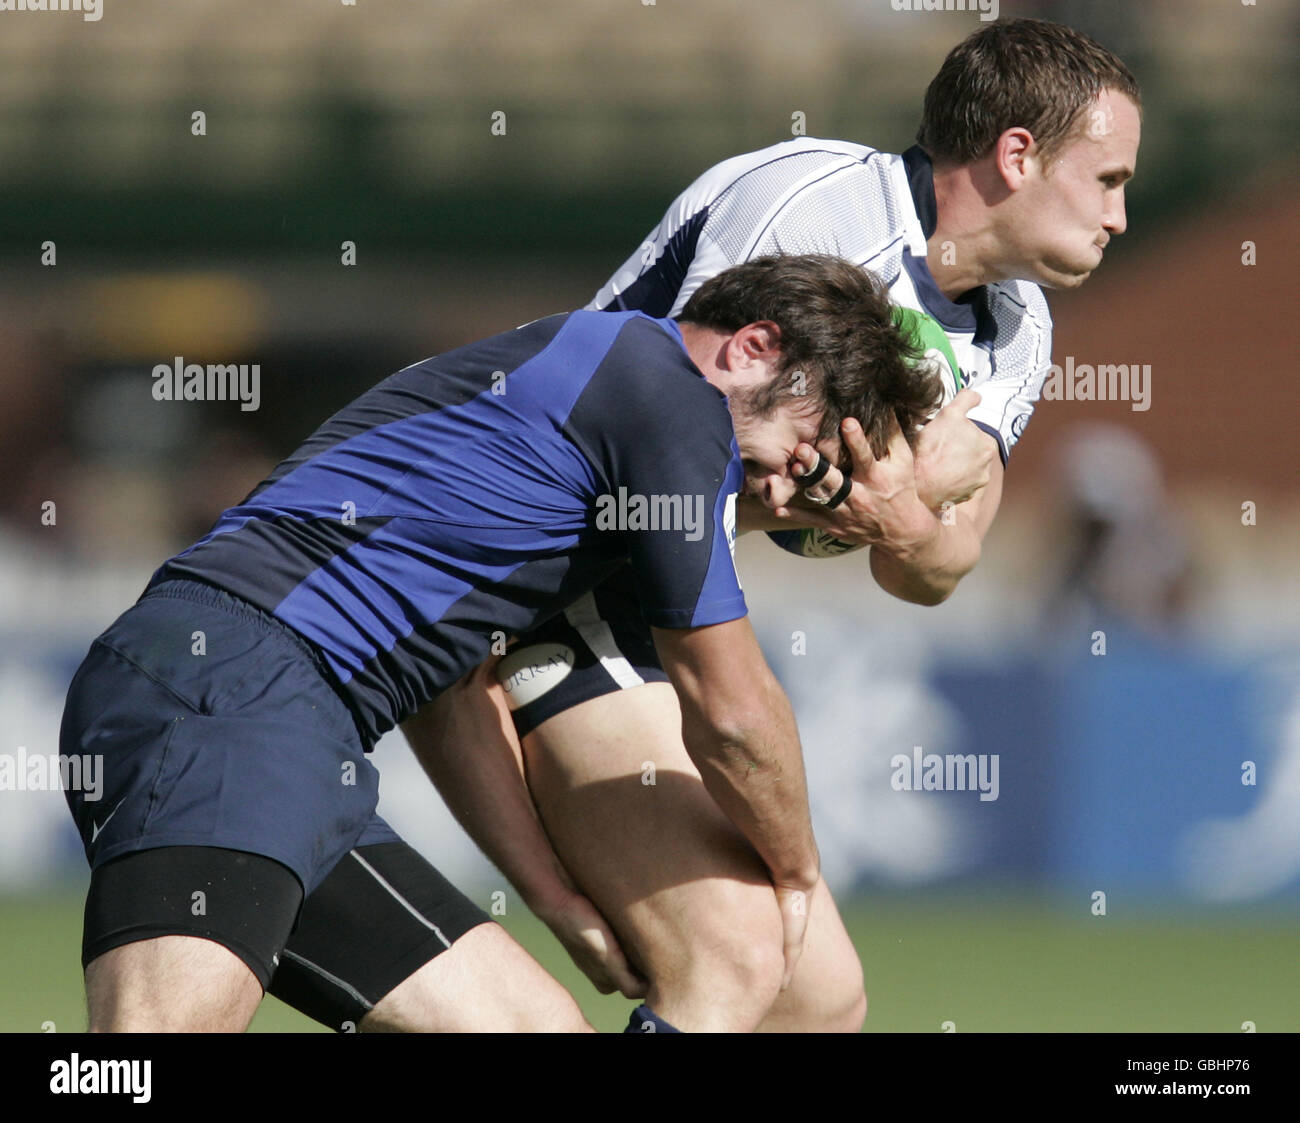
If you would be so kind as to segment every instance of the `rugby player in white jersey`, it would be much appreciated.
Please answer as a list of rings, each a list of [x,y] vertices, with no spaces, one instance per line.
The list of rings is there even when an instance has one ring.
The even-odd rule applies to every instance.
[[[738,507],[739,528],[776,530],[780,543],[801,553],[824,553],[830,538],[870,549],[870,571],[882,589],[917,604],[938,604],[976,563],[1000,499],[1003,467],[1032,412],[1050,362],[1051,321],[1040,287],[1075,288],[1097,268],[1108,240],[1125,229],[1124,185],[1134,172],[1140,132],[1140,93],[1132,75],[1117,57],[1077,31],[1038,20],[989,23],[952,50],[927,92],[917,146],[898,156],[847,142],[801,138],[719,164],[684,191],[640,248],[599,292],[591,307],[677,313],[700,283],[728,266],[762,254],[820,252],[843,256],[880,274],[931,358],[940,362],[954,398],[909,446],[900,433],[873,450],[851,422],[840,433],[853,459],[848,480],[808,445],[796,449],[796,475],[817,471],[808,508],[780,505],[777,488],[754,482]],[[867,1011],[861,964],[822,879],[786,885],[772,875],[712,795],[726,782],[696,749],[700,714],[683,713],[637,608],[635,584],[615,578],[431,704],[402,726],[422,763],[459,820],[600,989],[643,998],[628,1030],[857,1030]],[[792,524],[825,532],[812,548]]]

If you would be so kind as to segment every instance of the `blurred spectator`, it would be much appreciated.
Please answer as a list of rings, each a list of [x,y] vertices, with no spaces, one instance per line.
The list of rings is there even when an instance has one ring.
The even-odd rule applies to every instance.
[[[1063,573],[1049,611],[1063,614],[1090,609],[1157,632],[1178,631],[1189,605],[1191,565],[1187,541],[1165,490],[1158,463],[1145,442],[1131,430],[1108,424],[1090,424],[1071,429],[1060,447],[1055,488],[1064,517]]]

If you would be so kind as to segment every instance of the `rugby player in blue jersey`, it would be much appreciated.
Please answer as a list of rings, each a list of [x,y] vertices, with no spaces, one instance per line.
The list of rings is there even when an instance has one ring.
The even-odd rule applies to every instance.
[[[1138,83],[1114,54],[1072,28],[1035,20],[1008,20],[985,25],[952,50],[927,91],[917,146],[897,155],[849,142],[802,137],[726,161],[706,172],[671,204],[662,220],[597,295],[592,307],[673,315],[717,271],[760,254],[829,252],[859,263],[880,276],[954,399],[921,433],[914,451],[895,433],[886,459],[850,432],[853,467],[848,481],[831,465],[815,487],[813,498],[846,497],[835,510],[790,506],[787,515],[826,534],[813,540],[752,501],[738,504],[739,527],[772,531],[782,546],[805,555],[869,546],[869,574],[888,593],[922,605],[942,602],[976,563],[1000,500],[1004,464],[1030,419],[1051,360],[1051,321],[1041,287],[1076,288],[1100,265],[1107,242],[1125,230],[1124,186],[1135,170],[1141,119]],[[806,949],[787,988],[780,917],[762,861],[730,825],[682,742],[677,700],[639,611],[635,577],[626,569],[519,642],[498,669],[506,695],[485,676],[441,698],[404,727],[422,761],[469,830],[536,911],[569,946],[598,987],[646,997],[659,1021],[634,1013],[631,1026],[671,1024],[683,1029],[854,1030],[867,1009],[861,963],[824,883],[813,894]],[[500,727],[519,758],[555,853],[530,847],[482,802],[469,779],[448,780],[442,762],[466,758],[446,747],[460,738],[482,745]],[[600,909],[610,928],[589,922],[585,943],[573,938],[572,885]],[[646,761],[658,770],[655,788],[640,784]],[[800,449],[802,468],[813,468],[812,449]]]
[[[243,1030],[267,989],[338,1029],[577,1030],[587,1026],[568,992],[377,817],[378,773],[366,757],[378,737],[483,664],[497,644],[532,630],[627,564],[635,575],[639,605],[680,700],[686,749],[732,831],[762,861],[789,967],[794,967],[819,873],[797,734],[790,708],[755,642],[732,560],[735,500],[742,491],[775,510],[795,497],[801,448],[847,467],[841,432],[883,449],[894,431],[913,436],[940,399],[938,376],[914,370],[909,340],[894,325],[884,287],[868,272],[832,256],[756,258],[702,285],[678,319],[585,310],[551,317],[411,366],[380,383],[330,419],[201,540],[161,565],[139,601],[95,641],[69,688],[60,751],[103,757],[103,799],[67,794],[92,870],[82,946],[91,1030]],[[446,776],[472,776],[518,844],[552,853],[512,760],[496,783],[494,761],[444,760]]]

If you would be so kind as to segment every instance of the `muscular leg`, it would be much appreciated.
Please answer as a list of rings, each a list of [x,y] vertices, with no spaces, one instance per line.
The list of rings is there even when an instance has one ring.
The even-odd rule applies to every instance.
[[[198,937],[168,935],[122,945],[104,953],[87,966],[85,973],[90,1032],[241,1032],[246,1029],[262,998],[262,988],[256,976],[240,958],[220,944]]]
[[[276,955],[291,931],[302,897],[301,883],[291,870],[270,858],[225,848],[178,846],[133,851],[93,869],[86,902],[83,953],[90,1031],[95,1032],[240,1032],[246,1029],[263,995],[263,981],[271,976]]]
[[[523,742],[529,785],[546,829],[565,868],[616,929],[625,949],[652,982],[647,1002],[655,1012],[682,1030],[859,1030],[865,1013],[861,966],[823,882],[811,903],[807,941],[790,987],[781,993],[782,954],[780,918],[770,883],[759,857],[711,799],[681,742],[678,703],[670,685],[653,683],[586,701],[543,722]]]
[[[488,922],[470,930],[444,952],[428,962],[388,994],[363,1019],[359,1027],[364,1032],[577,1032],[592,1031],[571,995],[496,923]]]
[[[573,997],[503,930],[376,816],[365,832],[366,841],[349,852],[308,896],[267,989],[276,997],[336,1031],[389,1032],[560,1032],[589,1030]]]

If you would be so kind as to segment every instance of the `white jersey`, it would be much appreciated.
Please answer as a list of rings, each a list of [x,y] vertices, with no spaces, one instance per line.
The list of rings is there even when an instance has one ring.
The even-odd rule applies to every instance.
[[[940,292],[926,264],[927,239],[935,227],[936,213],[931,164],[919,146],[897,156],[849,142],[801,137],[724,161],[706,172],[678,197],[644,243],[597,294],[590,309],[638,309],[659,317],[679,314],[696,288],[719,272],[753,257],[775,254],[828,253],[869,268],[888,285],[893,303],[914,310],[945,333],[960,369],[951,373],[982,396],[968,416],[998,440],[1004,462],[1031,416],[1050,365],[1051,318],[1042,290],[1030,282],[1010,281],[982,286],[955,304]]]

